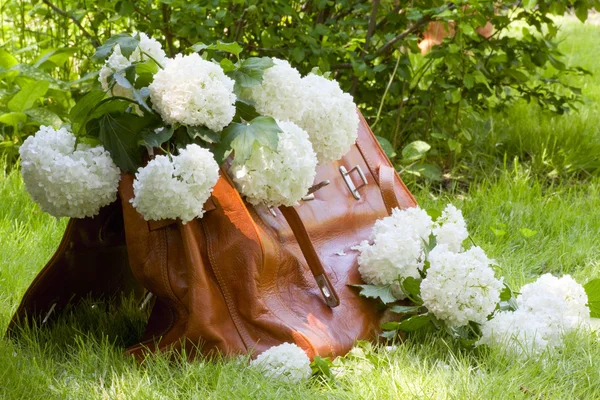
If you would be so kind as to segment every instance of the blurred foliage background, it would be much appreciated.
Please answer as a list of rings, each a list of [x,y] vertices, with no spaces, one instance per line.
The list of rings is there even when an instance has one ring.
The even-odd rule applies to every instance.
[[[304,74],[316,68],[338,80],[344,90],[350,92],[388,154],[412,184],[428,183],[444,188],[460,187],[482,172],[488,174],[519,160],[529,163],[534,173],[546,180],[584,180],[600,171],[598,131],[578,133],[576,124],[558,133],[551,133],[561,115],[574,113],[594,95],[582,91],[588,70],[562,56],[560,26],[565,17],[583,22],[600,8],[600,0],[455,1],[351,0],[329,1],[185,0],[44,0],[38,1],[0,0],[0,153],[12,166],[17,160],[19,144],[42,124],[57,126],[69,123],[68,111],[82,95],[97,84],[99,65],[90,60],[95,48],[114,33],[142,31],[161,41],[168,54],[189,53],[196,43],[239,42],[247,55],[270,56],[287,59]],[[444,33],[431,38],[433,28]],[[573,152],[565,153],[565,146],[573,146]]]

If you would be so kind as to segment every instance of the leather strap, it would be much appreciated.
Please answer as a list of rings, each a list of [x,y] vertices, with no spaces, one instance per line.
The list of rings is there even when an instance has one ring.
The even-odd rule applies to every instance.
[[[393,208],[399,208],[400,204],[396,196],[395,189],[394,191],[395,172],[394,168],[386,165],[380,165],[378,173],[379,177],[379,184],[383,199],[387,211],[391,216]]]
[[[325,299],[326,304],[330,307],[336,307],[340,304],[340,300],[326,273],[322,263],[312,243],[309,235],[297,211],[294,207],[280,206],[279,208],[292,230],[299,244],[303,254],[314,277]]]

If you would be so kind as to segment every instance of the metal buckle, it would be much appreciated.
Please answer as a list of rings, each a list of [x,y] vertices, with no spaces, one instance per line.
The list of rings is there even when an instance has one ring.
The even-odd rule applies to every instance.
[[[328,306],[332,308],[337,307],[340,303],[338,299],[332,295],[333,290],[329,284],[329,283],[325,276],[323,274],[315,276],[315,278],[317,283],[324,297],[325,301]]]
[[[364,173],[358,164],[349,171],[348,172],[344,166],[339,166],[339,170],[348,188],[356,200],[360,199],[360,195],[358,189],[368,184],[368,182]],[[362,184],[357,187],[351,179],[350,174],[356,170],[362,181]]]
[[[309,188],[306,195],[305,196],[301,198],[301,200],[306,201],[313,200],[315,199],[314,192],[315,192],[326,186],[330,184],[330,180],[325,180]]]

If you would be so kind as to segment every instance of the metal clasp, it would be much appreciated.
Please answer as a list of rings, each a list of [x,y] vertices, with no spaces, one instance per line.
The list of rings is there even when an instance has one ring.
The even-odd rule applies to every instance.
[[[339,170],[348,188],[356,200],[360,199],[360,195],[358,189],[368,184],[368,182],[364,173],[359,165],[357,165],[348,172],[344,166],[339,166]],[[356,171],[362,180],[362,184],[360,184],[357,188],[349,175],[354,171]]]
[[[326,186],[330,184],[330,180],[325,180],[309,188],[306,195],[305,196],[301,198],[301,200],[306,201],[313,200],[315,199],[314,192],[315,192]]]

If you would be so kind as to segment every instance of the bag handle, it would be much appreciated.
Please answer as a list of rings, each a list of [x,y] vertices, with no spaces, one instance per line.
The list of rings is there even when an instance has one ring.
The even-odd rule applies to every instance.
[[[400,204],[395,192],[394,188],[395,178],[396,173],[394,168],[383,164],[379,166],[378,176],[380,189],[385,206],[388,213],[390,216],[392,213],[392,209],[396,208],[400,208]]]
[[[333,308],[340,305],[340,300],[335,290],[328,277],[321,261],[312,243],[309,235],[295,207],[281,206],[279,208],[293,232],[300,246],[301,250],[316,281],[324,297],[326,303],[329,307]]]

